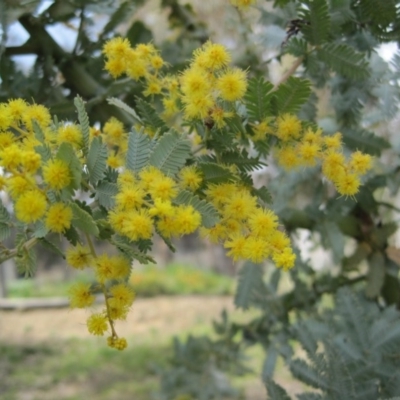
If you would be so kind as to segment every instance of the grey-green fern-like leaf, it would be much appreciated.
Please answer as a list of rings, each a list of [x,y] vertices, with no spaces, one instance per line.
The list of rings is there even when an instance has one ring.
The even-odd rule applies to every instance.
[[[301,107],[308,99],[311,93],[310,81],[300,78],[290,77],[286,83],[280,85],[274,93],[272,101],[272,110],[275,115],[279,115],[285,113],[294,113],[298,111]]]
[[[134,243],[130,242],[128,238],[119,235],[115,235],[110,239],[110,243],[116,246],[118,249],[120,251],[131,260],[137,260],[142,264],[155,263],[155,261],[152,257],[147,255],[136,249]]]
[[[329,388],[329,384],[326,381],[324,377],[317,370],[313,368],[303,360],[299,359],[296,359],[291,362],[289,366],[290,370],[294,376],[307,384],[315,388],[325,390]]]
[[[103,178],[107,167],[107,148],[102,142],[101,137],[95,137],[92,141],[90,147],[87,159],[87,164],[89,175],[89,181],[94,185]]]
[[[204,178],[204,181],[209,184],[216,184],[223,183],[228,181],[232,181],[234,177],[233,178],[232,172],[228,169],[216,163],[210,162],[205,163],[199,163],[198,166],[200,169]]]
[[[73,214],[72,225],[75,227],[88,234],[96,236],[99,234],[98,228],[92,216],[86,211],[82,209],[79,205],[75,203],[71,203],[70,206],[72,208]]]
[[[390,148],[388,141],[381,137],[376,136],[374,133],[368,131],[361,128],[357,129],[347,128],[343,128],[341,131],[343,136],[343,140],[346,145],[352,150],[359,150],[366,153],[376,156],[380,155],[382,150]]]
[[[77,96],[74,100],[74,104],[78,112],[78,119],[80,124],[80,128],[82,133],[83,141],[83,145],[82,150],[85,155],[87,154],[89,146],[89,139],[90,135],[89,128],[90,128],[88,115],[86,111],[83,99],[79,96]]]
[[[318,50],[318,57],[327,64],[331,69],[340,74],[351,79],[358,80],[366,79],[369,75],[368,64],[365,59],[363,54],[357,52],[351,47],[345,44],[339,44],[330,43],[322,45]]]
[[[0,204],[0,222],[5,223],[9,222],[10,220],[10,215],[9,213],[2,203],[1,201]]]
[[[101,206],[102,206],[108,209],[112,208],[115,204],[114,196],[118,193],[118,188],[117,184],[111,182],[103,181],[97,185],[96,190],[96,198]]]
[[[142,122],[141,119],[134,109],[129,106],[121,100],[117,98],[111,97],[112,98],[107,98],[107,102],[112,105],[114,105],[123,110],[134,118],[134,120],[140,123]]]
[[[6,239],[10,236],[11,232],[11,230],[8,224],[4,222],[0,222],[0,240],[2,241]]]
[[[327,0],[302,0],[305,5],[299,12],[299,17],[303,22],[301,25],[301,31],[306,39],[308,41],[313,45],[319,45],[327,40],[330,29],[330,18]]]
[[[80,162],[71,144],[67,143],[62,143],[59,148],[57,153],[56,158],[57,159],[64,161],[64,163],[68,165],[71,175],[71,182],[68,188],[75,189],[79,189],[82,177],[82,167]]]
[[[39,125],[36,120],[32,120],[32,125],[35,137],[39,142],[43,144],[45,141],[45,137],[44,133]]]
[[[213,226],[218,222],[219,218],[217,210],[209,203],[204,200],[202,200],[197,196],[186,190],[182,190],[174,200],[175,204],[181,204],[190,205],[200,213],[202,218],[202,225],[207,228],[211,228]]]
[[[135,172],[139,172],[143,167],[145,167],[149,159],[152,146],[151,140],[148,135],[144,134],[133,129],[129,134],[128,143],[128,149],[126,157],[126,167],[131,170]]]
[[[268,378],[265,382],[268,393],[268,398],[271,400],[291,400],[286,390],[272,380]]]
[[[261,285],[263,285],[263,273],[261,264],[256,264],[248,260],[242,267],[239,273],[238,285],[236,290],[234,302],[238,308],[248,309],[250,305],[255,291],[260,288]]]
[[[161,137],[153,148],[149,158],[149,165],[155,166],[167,175],[174,175],[183,167],[190,154],[190,142],[183,136],[172,130]]]
[[[145,123],[147,127],[152,127],[155,132],[162,134],[168,131],[169,129],[162,119],[159,116],[159,114],[148,102],[138,97],[136,99],[138,113],[139,113],[142,119],[143,123]]]
[[[274,86],[269,82],[265,81],[263,77],[258,78],[251,78],[248,83],[247,91],[245,97],[245,103],[247,111],[249,117],[253,122],[257,121],[261,122],[264,118],[270,115],[270,102],[273,94],[272,90]]]

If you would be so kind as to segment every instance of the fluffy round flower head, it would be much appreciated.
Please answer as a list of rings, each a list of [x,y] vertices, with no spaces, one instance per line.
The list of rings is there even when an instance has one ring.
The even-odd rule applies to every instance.
[[[200,227],[199,233],[202,238],[208,238],[209,241],[216,244],[220,242],[220,240],[223,240],[227,238],[230,232],[227,229],[225,225],[221,223],[216,223],[213,227],[209,228]]]
[[[267,135],[270,135],[274,132],[269,124],[270,121],[267,119],[262,121],[258,124],[252,126],[253,132],[252,140],[255,142],[260,141],[264,141],[267,137]]]
[[[149,43],[140,43],[135,48],[139,55],[142,59],[150,60],[154,54],[157,54],[157,51],[153,44]]]
[[[182,168],[182,169],[179,174],[180,182],[180,183],[183,188],[187,188],[193,191],[197,190],[200,186],[202,182],[202,176],[200,171],[194,166],[189,166]]]
[[[43,168],[43,178],[45,183],[52,189],[56,190],[60,190],[66,187],[70,184],[71,180],[71,176],[70,171],[68,165],[64,161],[56,159],[48,162]]]
[[[364,174],[371,168],[372,164],[372,159],[370,155],[363,153],[359,151],[355,151],[351,156],[349,167],[354,173],[362,175]]]
[[[273,253],[276,252],[281,252],[286,248],[290,246],[290,240],[286,234],[280,231],[276,230],[268,240],[269,244],[272,249]]]
[[[160,82],[159,80],[154,78],[151,78],[147,80],[147,83],[146,88],[143,92],[144,95],[146,96],[150,96],[158,94],[160,94],[162,90],[161,80]]]
[[[78,282],[72,286],[69,290],[70,306],[72,308],[83,308],[91,306],[95,300],[95,296],[91,293],[90,288],[90,283]]]
[[[129,307],[125,305],[123,305],[117,300],[119,299],[111,298],[107,300],[108,306],[108,312],[111,320],[125,320],[129,311]]]
[[[312,130],[314,129],[308,128],[304,134],[302,138],[302,143],[306,142],[310,144],[321,145],[323,141],[322,134],[322,130],[320,129],[315,130],[317,131]]]
[[[325,176],[329,179],[333,181],[337,179],[339,175],[343,175],[345,171],[344,167],[345,165],[345,159],[344,154],[333,151],[325,154],[323,160],[322,166],[322,170]]]
[[[60,233],[70,228],[73,215],[72,209],[68,206],[63,203],[53,203],[50,207],[47,213],[46,219],[45,221],[46,227],[50,230],[54,232]]]
[[[108,321],[104,314],[96,313],[98,314],[92,314],[87,320],[87,325],[89,333],[96,335],[103,336],[104,334],[108,329]]]
[[[167,217],[171,217],[175,214],[175,209],[172,205],[172,203],[168,200],[163,200],[159,198],[155,198],[157,199],[154,199],[154,205],[153,207],[149,209],[149,215],[152,216]]]
[[[125,161],[123,157],[119,155],[121,154],[119,152],[118,154],[114,152],[110,154],[107,159],[107,165],[112,168],[115,169],[116,169],[123,166]]]
[[[126,279],[129,275],[131,271],[131,265],[129,259],[123,256],[115,256],[111,258],[111,260],[113,264],[114,272],[115,279]]]
[[[6,181],[9,194],[15,199],[22,195],[24,193],[35,188],[36,186],[35,181],[30,177],[28,176],[16,175],[9,177]]]
[[[176,100],[175,97],[164,97],[162,100],[163,105],[164,109],[163,114],[162,114],[164,118],[169,118],[171,117],[180,111]]]
[[[179,234],[188,234],[192,233],[200,226],[201,222],[201,216],[199,212],[195,210],[192,206],[186,206],[180,205],[176,210],[175,216],[177,227],[179,227]]]
[[[238,191],[238,187],[234,184],[228,183],[222,184],[213,184],[208,187],[205,192],[207,197],[216,207],[220,207],[226,204],[226,202],[230,199],[232,195]]]
[[[316,163],[316,159],[318,158],[320,151],[320,146],[317,144],[315,144],[307,142],[302,142],[298,147],[299,160],[302,165],[310,166],[314,166]]]
[[[34,222],[38,220],[43,217],[46,211],[47,205],[46,197],[42,193],[37,190],[30,190],[19,197],[15,204],[15,211],[17,219],[23,222],[28,223]]]
[[[225,46],[208,41],[204,44],[200,50],[194,53],[195,58],[193,63],[196,65],[197,58],[200,58],[201,66],[214,71],[226,67],[230,63],[231,57]]]
[[[126,58],[129,54],[130,49],[131,51],[131,46],[129,40],[125,38],[117,37],[107,41],[104,45],[102,51],[105,55],[106,57],[111,58],[118,58],[122,59]]]
[[[227,253],[227,255],[233,259],[235,261],[245,258],[246,239],[247,238],[240,234],[235,234],[230,237],[224,244],[224,248],[230,249]]]
[[[244,258],[250,260],[255,263],[260,263],[269,257],[270,253],[270,249],[264,239],[252,237],[251,236],[246,238],[244,249]]]
[[[301,122],[295,115],[289,114],[285,114],[278,117],[277,120],[277,136],[283,141],[288,141],[291,139],[295,139],[299,137],[302,129]]]
[[[127,306],[131,306],[135,298],[135,294],[132,287],[124,283],[120,283],[111,287],[109,290],[114,300],[124,307]]]
[[[3,103],[0,103],[0,131],[5,131],[12,125],[13,121],[13,117],[8,105]]]
[[[181,234],[180,233],[180,228],[177,224],[175,217],[174,219],[175,213],[175,207],[174,210],[174,215],[172,216],[166,216],[159,219],[158,219],[157,223],[157,227],[158,231],[162,233],[165,237],[169,238],[172,236]]]
[[[114,144],[118,144],[122,137],[126,135],[126,134],[123,123],[118,120],[115,117],[111,117],[105,124],[103,128],[103,132],[106,136],[105,140],[107,143]]]
[[[296,256],[292,251],[290,248],[286,248],[283,252],[279,253],[274,253],[272,257],[277,267],[286,270],[290,269],[294,266],[296,258]]]
[[[74,147],[79,148],[82,144],[83,139],[81,130],[79,126],[75,124],[67,124],[65,125],[60,127],[58,130],[57,140],[58,144],[65,143],[69,143],[74,146]]]
[[[162,68],[164,64],[164,61],[160,55],[157,54],[150,57],[150,63],[152,67],[156,70],[158,70]]]
[[[256,198],[245,191],[240,191],[233,194],[227,202],[223,210],[224,217],[232,218],[238,221],[245,220],[249,218],[256,210],[256,206],[257,202]]]
[[[23,121],[28,130],[32,131],[33,127],[32,120],[36,120],[39,125],[42,129],[46,128],[51,122],[51,117],[50,113],[48,109],[42,105],[33,104],[28,107],[23,115]]]
[[[0,149],[3,149],[10,146],[14,141],[14,136],[12,132],[1,132],[0,135]]]
[[[185,118],[189,120],[199,118],[204,119],[208,116],[210,111],[215,105],[214,100],[211,95],[202,96],[193,98],[183,98],[184,106],[184,112]]]
[[[121,190],[115,197],[116,207],[119,210],[130,210],[135,208],[139,208],[144,202],[145,192],[139,187],[126,187]]]
[[[359,189],[360,183],[359,177],[356,174],[352,173],[343,173],[345,174],[340,174],[338,178],[334,181],[336,188],[339,193],[344,196],[353,196],[358,193]]]
[[[153,182],[163,177],[164,176],[162,172],[156,168],[152,166],[146,168],[139,172],[140,182],[141,185],[145,191],[147,191]]]
[[[205,71],[201,69],[197,68],[188,68],[181,76],[181,87],[182,93],[190,98],[195,97],[207,96],[211,91],[210,79]]]
[[[276,155],[277,161],[279,165],[280,165],[287,170],[290,170],[296,168],[300,163],[296,149],[292,146],[285,146],[277,151],[275,155]]]
[[[324,137],[324,143],[326,148],[328,152],[332,152],[332,150],[337,150],[341,149],[342,145],[342,134],[339,132],[338,132],[333,135]]]
[[[129,59],[126,66],[126,73],[130,78],[134,80],[138,80],[141,78],[145,77],[148,73],[147,65],[146,65],[145,61],[139,58],[139,55],[133,62]]]
[[[130,266],[129,262],[126,258],[119,256],[110,257],[106,254],[102,254],[94,260],[95,264],[95,270],[96,276],[99,282],[103,283],[108,280],[125,278],[129,274],[130,270]]]
[[[149,186],[148,191],[153,199],[158,198],[164,200],[170,200],[177,196],[177,190],[175,181],[171,178],[162,174],[161,176],[153,180]]]
[[[230,101],[235,101],[241,99],[244,95],[247,89],[247,85],[246,72],[238,68],[234,68],[227,71],[218,78],[217,83],[217,87],[219,91],[219,95],[223,100]]]
[[[66,260],[69,265],[76,269],[82,270],[90,265],[93,261],[92,255],[88,246],[82,246],[79,244],[75,247],[69,247],[66,252]]]
[[[2,175],[0,175],[0,190],[5,190],[7,182],[7,179]]]
[[[108,221],[113,229],[118,233],[122,234],[124,228],[124,224],[126,212],[124,211],[117,211],[113,210],[115,211],[110,211],[108,215]]]
[[[0,154],[1,160],[1,166],[7,170],[12,172],[16,170],[22,160],[22,155],[23,153],[19,146],[15,145],[17,144],[13,144],[3,149]]]
[[[127,346],[127,342],[125,338],[119,338],[109,337],[107,340],[108,346],[112,348],[114,348],[121,351],[125,349]]]
[[[278,219],[276,215],[270,210],[261,209],[257,209],[250,217],[248,222],[251,230],[252,235],[257,237],[266,238],[271,236],[274,232],[278,226]]]
[[[13,99],[8,102],[9,109],[15,123],[16,122],[21,121],[26,110],[29,107],[25,100],[24,100],[20,98],[16,99]]]
[[[119,77],[125,72],[126,68],[126,63],[124,59],[120,58],[109,58],[105,63],[105,70],[115,79]]]
[[[41,158],[39,154],[34,151],[30,150],[32,151],[24,151],[22,154],[21,165],[23,169],[26,173],[31,174],[35,173],[39,168],[41,164]]]
[[[117,184],[119,188],[124,188],[126,187],[135,185],[137,182],[134,172],[130,170],[126,169],[124,171],[120,173],[117,179]]]
[[[122,233],[132,240],[135,241],[141,239],[150,239],[152,236],[153,226],[153,222],[147,210],[142,209],[138,211],[131,211],[125,214],[125,220],[123,226]]]

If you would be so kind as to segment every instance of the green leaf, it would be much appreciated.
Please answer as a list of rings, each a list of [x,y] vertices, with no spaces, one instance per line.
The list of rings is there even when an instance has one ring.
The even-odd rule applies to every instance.
[[[289,368],[294,377],[295,377],[308,385],[318,389],[328,389],[329,385],[321,374],[317,371],[311,367],[303,360],[297,359],[290,362]]]
[[[118,192],[118,188],[117,184],[105,181],[103,181],[99,183],[99,184],[96,188],[96,198],[101,206],[102,206],[108,209],[112,208],[115,204],[114,197]]]
[[[159,117],[159,113],[146,101],[138,97],[136,97],[137,108],[139,113],[142,118],[142,120],[145,125],[154,129],[154,132],[158,132],[162,134],[168,131],[169,129],[162,119]]]
[[[186,190],[182,190],[174,200],[174,203],[179,204],[191,205],[195,209],[201,214],[202,220],[202,225],[207,228],[210,228],[216,224],[219,220],[218,212],[212,205],[204,200],[202,200],[197,196]]]
[[[210,163],[199,163],[198,167],[199,167],[202,173],[205,182],[209,184],[215,184],[222,183],[233,180],[232,172],[228,169],[216,163]]]
[[[377,136],[373,133],[368,131],[361,128],[358,129],[344,128],[341,130],[343,137],[343,141],[350,149],[355,151],[358,150],[372,155],[379,156],[384,149],[390,148],[390,144],[383,138]]]
[[[138,123],[142,123],[142,121],[141,119],[134,109],[130,107],[125,103],[121,100],[117,98],[111,97],[112,98],[107,98],[107,102],[112,105],[114,105],[123,110],[134,118],[134,120],[138,122]]]
[[[10,220],[10,215],[7,210],[2,203],[1,201],[0,204],[0,222],[5,223],[9,222]]]
[[[51,152],[50,147],[46,145],[41,145],[43,146],[35,146],[35,152],[39,154],[44,164],[51,160],[52,156]]]
[[[100,180],[104,177],[105,171],[107,167],[107,150],[106,146],[102,143],[102,139],[100,137],[96,137],[92,140],[87,158],[87,166],[89,174],[89,181],[94,185]]]
[[[128,149],[126,157],[126,167],[134,172],[138,172],[145,167],[149,159],[152,146],[151,140],[148,135],[144,134],[133,129],[129,134],[128,143]]]
[[[251,172],[255,170],[259,170],[266,166],[266,164],[260,161],[258,157],[250,157],[247,151],[244,148],[241,152],[235,151],[228,151],[220,154],[220,162],[224,164],[228,164],[237,166],[240,171],[245,172]]]
[[[11,232],[11,230],[8,224],[3,222],[0,222],[0,241],[2,241],[6,239],[10,236]]]
[[[367,297],[373,299],[378,297],[384,284],[385,276],[385,260],[383,254],[380,252],[375,252],[369,257],[368,262],[369,268],[367,276],[367,283],[365,291]]]
[[[35,119],[34,121],[33,119],[32,124],[33,129],[35,136],[35,137],[40,143],[44,144],[45,142],[45,135],[40,126]]]
[[[81,242],[80,237],[77,231],[74,227],[75,226],[71,226],[70,228],[65,231],[63,233],[66,239],[74,246]]]
[[[368,64],[362,53],[358,53],[351,47],[345,44],[338,44],[331,43],[321,46],[318,50],[318,57],[336,72],[351,79],[358,80],[366,79],[369,75]]]
[[[278,115],[286,113],[296,113],[301,107],[308,99],[311,93],[310,81],[300,78],[290,77],[286,83],[280,85],[274,93],[272,101],[272,110],[274,115]]]
[[[134,259],[140,262],[141,264],[156,263],[153,258],[143,253],[136,249],[134,243],[130,242],[128,238],[119,235],[115,235],[111,238],[110,243],[114,245],[125,255],[131,259]]]
[[[80,188],[80,186],[82,175],[82,166],[79,160],[76,155],[76,153],[71,144],[67,143],[62,143],[59,148],[57,153],[56,158],[65,162],[68,166],[70,170],[72,179],[69,187],[71,189],[76,189]]]
[[[76,96],[74,100],[74,104],[78,112],[78,119],[80,124],[80,128],[82,133],[83,139],[83,145],[82,150],[84,154],[85,155],[86,155],[89,147],[89,141],[90,133],[89,129],[90,127],[89,123],[89,119],[86,111],[83,99],[79,96]]]
[[[56,245],[54,243],[43,237],[42,236],[39,241],[41,245],[45,247],[56,254],[57,254],[63,258],[64,260],[65,258],[65,256],[63,251]]]
[[[308,42],[303,39],[296,37],[292,37],[285,46],[284,48],[285,52],[293,55],[296,57],[300,57],[304,56],[307,52],[307,43]]]
[[[285,389],[276,383],[271,379],[266,379],[265,382],[268,393],[268,398],[271,400],[291,400],[291,399]]]
[[[345,238],[343,234],[336,223],[332,221],[328,220],[322,220],[318,225],[318,229],[320,230],[324,247],[332,250],[333,258],[336,263],[340,262],[343,257],[344,253]]]
[[[96,236],[100,233],[94,220],[90,214],[86,211],[82,209],[79,205],[75,203],[71,203],[70,206],[72,208],[73,214],[72,224],[74,227],[79,229],[85,233]]]
[[[249,116],[252,121],[257,121],[261,122],[264,118],[270,115],[270,102],[273,94],[272,90],[273,86],[270,82],[266,82],[263,77],[258,78],[251,78],[248,83],[247,91],[245,97],[245,103],[247,110]]]
[[[276,366],[277,360],[279,355],[278,351],[275,346],[269,346],[269,347],[267,351],[267,355],[264,361],[262,371],[262,375],[264,382],[268,382],[269,379],[272,379]]]
[[[234,304],[239,308],[248,309],[250,305],[253,298],[253,293],[263,285],[263,273],[261,264],[257,264],[247,261],[242,267],[239,273],[238,284],[235,295]]]
[[[187,159],[190,155],[190,142],[183,136],[172,130],[161,137],[152,150],[149,160],[149,165],[152,165],[159,169],[167,175],[174,175],[183,167]]]
[[[272,198],[271,194],[267,188],[268,187],[263,186],[257,189],[252,189],[252,194],[253,194],[259,198],[265,205],[269,205],[272,204]]]
[[[33,237],[39,238],[43,238],[44,237],[48,234],[49,230],[46,226],[44,222],[45,221],[38,221],[35,225],[35,229],[33,233]]]
[[[301,26],[301,30],[305,38],[313,45],[319,45],[328,39],[330,28],[330,19],[327,1],[325,0],[303,0],[305,7],[299,11],[299,18],[305,21]]]

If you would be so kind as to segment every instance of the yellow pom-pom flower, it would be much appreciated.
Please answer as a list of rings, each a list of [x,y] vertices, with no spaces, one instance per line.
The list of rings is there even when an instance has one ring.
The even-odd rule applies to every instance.
[[[183,188],[187,188],[193,191],[194,191],[199,188],[202,182],[202,176],[200,171],[194,166],[187,166],[182,169],[179,174],[180,179],[180,183]]]
[[[66,260],[68,264],[74,268],[79,269],[83,269],[91,264],[93,260],[92,254],[91,253],[89,247],[78,244],[76,247],[70,247],[66,252]]]
[[[78,282],[72,286],[69,290],[70,304],[71,308],[83,308],[91,306],[95,300],[95,296],[91,293],[90,288],[90,284],[88,283]]]
[[[153,222],[147,210],[142,209],[138,211],[131,211],[125,214],[125,220],[123,226],[122,233],[132,240],[135,241],[141,239],[150,239],[152,235],[153,226]]]
[[[227,71],[217,79],[217,87],[220,93],[219,92],[220,97],[224,100],[231,101],[235,101],[241,99],[244,95],[246,91],[247,85],[246,75],[245,71],[236,68]]]
[[[52,189],[56,190],[60,190],[66,187],[70,184],[71,180],[71,176],[70,171],[68,165],[64,161],[60,160],[54,160],[48,162],[43,168],[43,177],[46,184]]]
[[[45,223],[47,228],[54,232],[60,233],[70,228],[73,215],[72,209],[68,206],[63,203],[53,203],[50,207],[47,213]]]
[[[359,189],[360,183],[359,177],[356,174],[347,172],[347,173],[340,174],[336,180],[334,182],[338,192],[342,195],[347,196],[353,196],[358,193]]]
[[[283,141],[287,141],[291,139],[295,139],[299,137],[302,129],[301,122],[295,115],[289,114],[285,114],[278,117],[277,120],[277,136]]]
[[[118,284],[113,286],[109,289],[113,299],[123,307],[127,306],[131,306],[135,298],[135,294],[132,287],[131,287],[124,283],[123,283]]]
[[[89,333],[96,335],[102,336],[108,329],[108,321],[106,317],[102,314],[98,313],[94,314],[92,314],[87,320],[87,325]]]
[[[351,156],[349,167],[354,173],[362,175],[364,174],[371,168],[372,164],[372,159],[370,155],[363,153],[359,151],[355,151]]]
[[[19,197],[15,204],[15,209],[16,217],[21,221],[27,223],[35,222],[36,221],[43,217],[46,211],[47,205],[46,197],[42,193],[37,190],[30,190]]]

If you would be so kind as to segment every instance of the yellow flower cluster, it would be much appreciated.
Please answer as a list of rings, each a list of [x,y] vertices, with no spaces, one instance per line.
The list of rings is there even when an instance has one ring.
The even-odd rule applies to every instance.
[[[230,3],[234,6],[241,10],[246,10],[252,5],[256,3],[256,0],[230,0]]]
[[[129,310],[133,303],[135,298],[135,294],[132,287],[126,282],[130,274],[131,267],[129,260],[121,256],[110,256],[106,254],[96,256],[90,248],[86,246],[76,245],[78,246],[67,249],[66,258],[69,265],[77,269],[82,269],[88,267],[93,267],[98,284],[93,287],[90,284],[79,282],[73,285],[70,289],[70,307],[83,308],[91,307],[95,301],[94,290],[98,289],[103,293],[105,300],[105,307],[101,312],[93,313],[87,320],[87,327],[90,334],[103,336],[110,329],[112,335],[108,337],[107,344],[121,351],[128,346],[125,338],[119,338],[115,330],[115,324],[117,320],[125,320]]]
[[[201,225],[201,215],[191,206],[173,204],[173,200],[177,195],[179,186],[196,189],[202,181],[200,174],[193,167],[187,167],[182,170],[182,178],[177,182],[154,167],[148,167],[136,175],[128,170],[121,173],[118,179],[119,191],[115,198],[115,207],[109,214],[109,222],[116,232],[127,237],[133,241],[151,238],[155,229],[166,237],[177,236],[193,233]]]
[[[235,260],[246,259],[259,263],[271,257],[277,267],[285,269],[293,268],[296,258],[290,246],[290,241],[286,234],[279,229],[278,218],[272,211],[261,207],[257,204],[257,198],[251,195],[247,189],[233,183],[225,183],[216,185],[210,185],[206,191],[207,200],[212,203],[221,215],[221,222],[209,229],[201,228],[202,235],[215,242],[223,241],[225,248],[229,249],[227,254]]]
[[[280,140],[275,149],[275,153],[278,163],[288,170],[303,166],[312,166],[322,163],[322,171],[326,178],[333,182],[338,192],[344,196],[353,196],[358,193],[361,182],[360,179],[372,166],[372,157],[359,151],[354,152],[348,157],[344,156],[342,145],[342,136],[339,132],[330,136],[322,136],[322,129],[314,129],[309,127],[304,129],[301,122],[295,115],[287,114],[278,117],[274,120],[270,118],[254,126],[254,132],[253,141],[264,140],[267,135],[274,135]]]

